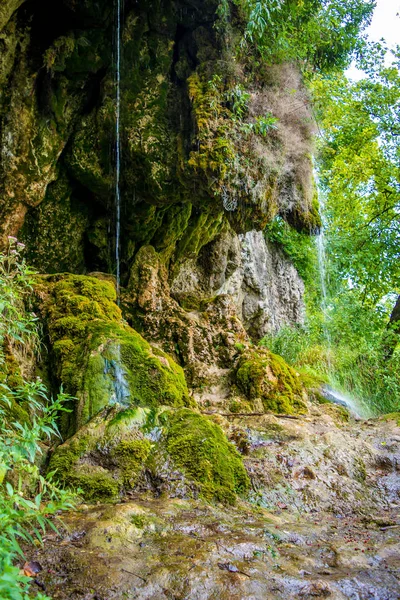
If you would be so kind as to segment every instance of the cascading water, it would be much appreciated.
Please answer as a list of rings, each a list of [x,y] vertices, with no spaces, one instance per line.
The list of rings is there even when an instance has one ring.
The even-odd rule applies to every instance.
[[[115,86],[116,90],[115,99],[116,103],[115,116],[115,185],[114,189],[115,203],[115,250],[117,302],[120,303],[120,277],[121,273],[120,262],[121,218],[121,193],[120,186],[121,164],[121,49],[122,39],[121,35],[122,31],[121,25],[122,17],[122,0],[115,0],[116,21],[115,34]],[[115,351],[115,358],[111,361],[106,361],[105,368],[105,374],[111,373],[114,389],[110,400],[110,404],[116,404],[129,405],[130,391],[125,372],[122,365],[120,344],[117,344]]]
[[[120,184],[121,162],[121,133],[120,128],[121,106],[121,17],[122,11],[121,0],[116,0],[116,55],[115,81],[116,87],[116,115],[115,134],[116,138],[115,143],[115,218],[116,222],[115,239],[116,278],[117,292],[117,299],[119,304],[120,294],[120,239],[121,217],[121,201]]]
[[[332,343],[329,328],[329,307],[328,284],[326,244],[326,233],[328,224],[327,220],[325,198],[324,193],[319,185],[317,172],[315,170],[314,175],[317,187],[321,221],[322,224],[321,229],[316,239],[321,294],[321,308],[323,316],[323,322],[322,326],[324,339],[327,349],[328,374],[334,380],[334,374],[331,362],[331,355]],[[327,385],[323,389],[325,398],[336,404],[346,407],[355,417],[362,418],[368,418],[372,414],[364,404],[358,401],[348,395],[338,391]]]
[[[316,240],[321,293],[321,306],[323,317],[323,332],[328,351],[328,369],[331,370],[330,354],[331,348],[331,340],[328,322],[329,317],[328,310],[329,312],[327,286],[327,275],[326,244],[326,238],[325,233],[327,226],[325,198],[323,193],[318,185],[318,178],[315,172],[315,178],[319,192],[318,198],[320,209],[320,215],[322,226]]]

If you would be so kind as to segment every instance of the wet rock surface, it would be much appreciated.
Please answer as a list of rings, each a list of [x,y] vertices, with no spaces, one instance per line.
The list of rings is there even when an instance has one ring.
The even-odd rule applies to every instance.
[[[340,409],[324,405],[310,410],[309,416],[301,419],[277,419],[271,415],[261,419],[236,417],[234,423],[224,425],[231,435],[241,427],[248,433],[248,445],[242,448],[254,491],[253,497],[228,508],[218,504],[206,504],[201,501],[133,493],[122,503],[112,505],[82,506],[77,512],[67,515],[59,534],[51,533],[45,539],[43,547],[29,556],[29,560],[38,560],[44,567],[39,579],[55,599],[190,599],[295,599],[312,598],[393,600],[400,597],[400,476],[396,467],[400,452],[399,428],[395,421],[369,421],[350,423],[340,420]],[[355,456],[365,461],[364,470],[354,465]]]
[[[101,506],[83,509],[65,520],[66,528],[60,536],[51,534],[45,541],[45,550],[36,552],[32,558],[39,559],[44,569],[41,580],[55,599],[113,599],[122,598],[153,599],[174,598],[207,599],[315,598],[392,600],[400,596],[400,578],[399,565],[400,547],[397,526],[385,524],[397,522],[398,515],[392,511],[370,516],[369,520],[361,518],[340,518],[336,515],[320,514],[306,517],[290,514],[271,514],[244,506],[229,511],[195,502],[142,499],[115,506]]]

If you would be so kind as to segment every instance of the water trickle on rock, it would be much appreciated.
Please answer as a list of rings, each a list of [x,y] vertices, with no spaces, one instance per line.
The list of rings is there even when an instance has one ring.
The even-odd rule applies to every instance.
[[[111,360],[106,360],[104,374],[111,374],[113,382],[114,389],[110,399],[110,405],[118,404],[126,406],[129,406],[130,392],[129,386],[126,377],[126,373],[121,365],[120,346],[117,346],[117,355],[115,359]]]
[[[121,201],[120,184],[121,162],[121,135],[120,128],[121,106],[121,15],[122,11],[121,0],[116,0],[116,38],[115,42],[116,48],[116,67],[115,72],[116,94],[116,114],[115,133],[116,137],[115,156],[115,207],[116,229],[115,234],[116,238],[115,243],[116,274],[117,292],[117,300],[119,305],[120,293],[120,238],[121,216]]]

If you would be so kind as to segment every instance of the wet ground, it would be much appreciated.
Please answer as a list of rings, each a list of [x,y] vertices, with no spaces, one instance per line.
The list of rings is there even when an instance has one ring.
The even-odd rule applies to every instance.
[[[53,598],[61,600],[162,599],[213,599],[230,600],[311,598],[395,600],[400,597],[400,523],[397,511],[388,511],[368,517],[347,519],[338,516],[323,514],[308,516],[289,514],[284,510],[269,514],[262,510],[249,510],[245,505],[229,510],[192,501],[174,500],[141,500],[111,507],[103,506],[88,508],[69,516],[66,522],[67,529],[60,538],[53,534],[45,540],[45,548],[32,556],[31,560],[39,560],[44,570],[39,578]]]
[[[186,600],[283,600],[317,598],[364,600],[400,600],[400,429],[396,420],[349,421],[339,407],[311,406],[307,416],[294,420],[269,415],[253,417],[215,415],[230,437],[242,450],[252,484],[251,496],[234,507],[207,504],[195,499],[171,498],[171,490],[158,500],[145,493],[135,495],[116,505],[82,506],[80,510],[67,516],[59,536],[52,532],[45,539],[44,547],[30,552],[29,559],[39,561],[44,569],[37,580],[55,600],[173,599]]]

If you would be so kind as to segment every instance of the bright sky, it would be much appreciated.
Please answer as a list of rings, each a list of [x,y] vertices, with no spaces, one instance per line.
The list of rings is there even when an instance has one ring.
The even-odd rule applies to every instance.
[[[366,30],[371,40],[378,41],[381,37],[385,38],[389,45],[393,45],[400,44],[400,18],[398,15],[400,12],[400,0],[377,0],[377,4],[370,27]]]
[[[383,37],[391,48],[392,47],[400,44],[400,0],[377,0],[377,5],[375,9],[371,25],[365,30],[371,41],[378,41]],[[362,77],[362,73],[353,66],[347,72],[348,77],[355,79]]]

